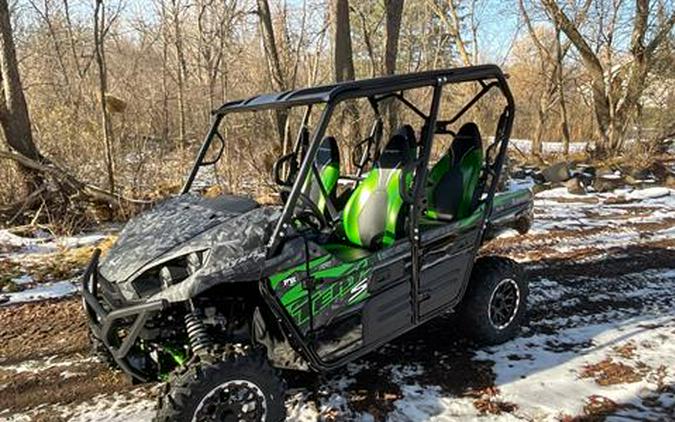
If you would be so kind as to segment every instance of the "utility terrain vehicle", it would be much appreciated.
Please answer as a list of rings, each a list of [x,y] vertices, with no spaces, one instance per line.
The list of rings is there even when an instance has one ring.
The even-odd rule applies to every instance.
[[[497,66],[487,65],[376,78],[276,93],[227,103],[213,112],[212,123],[181,193],[129,222],[105,257],[99,261],[100,252],[95,252],[83,278],[83,300],[95,346],[106,351],[120,368],[138,381],[167,380],[159,403],[158,420],[281,420],[285,416],[283,369],[322,371],[336,369],[431,319],[452,310],[458,312],[465,332],[492,345],[516,336],[525,310],[528,286],[515,262],[500,257],[477,257],[481,245],[507,227],[527,232],[532,219],[532,195],[528,189],[497,192],[514,116],[514,102],[504,75]],[[281,205],[263,206],[245,197],[222,195],[213,199],[189,193],[200,168],[218,161],[227,142],[219,131],[223,118],[237,112],[286,111],[298,108],[303,114],[293,146],[275,162],[273,176],[281,191]],[[362,99],[374,118],[369,122],[362,112],[358,122],[371,124],[366,139],[339,139],[327,133],[341,103]],[[491,104],[503,100],[503,111],[494,116],[496,136],[485,139],[466,113],[490,92]],[[462,85],[472,98],[445,120],[439,117],[448,102],[443,89]],[[395,104],[400,116],[414,116],[420,123],[403,122],[387,129],[384,108]],[[424,107],[409,95],[413,91],[427,93]],[[320,115],[310,131],[312,110]],[[442,137],[450,141],[446,148],[439,143]],[[341,151],[351,159],[340,162]]]

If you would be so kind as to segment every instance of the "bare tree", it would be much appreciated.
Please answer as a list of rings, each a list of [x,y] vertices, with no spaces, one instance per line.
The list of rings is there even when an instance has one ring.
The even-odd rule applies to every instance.
[[[169,90],[168,86],[169,72],[168,68],[169,50],[169,38],[168,23],[166,5],[164,0],[155,0],[159,2],[158,6],[160,14],[161,24],[161,72],[162,102],[162,137],[165,141],[169,139],[170,128],[169,121]]]
[[[49,0],[44,0],[41,8],[34,0],[28,0],[32,7],[38,15],[44,22],[47,28],[49,35],[61,73],[62,79],[68,93],[67,101],[72,101],[71,85],[68,70],[64,60],[64,55],[61,47],[61,43],[52,19]]]
[[[373,19],[373,10],[366,10],[366,8],[372,9],[373,4],[365,4],[364,7],[359,8],[355,7],[353,8],[354,12],[358,14],[363,40],[370,63],[370,70],[369,74],[373,77],[377,76],[380,70],[378,59],[373,43],[373,39],[376,34],[381,31],[380,27],[384,14]]]
[[[477,63],[478,57],[478,49],[477,40],[478,22],[476,16],[477,10],[477,0],[471,0],[469,10],[467,16],[460,16],[459,6],[457,0],[446,0],[445,9],[434,0],[427,0],[427,3],[449,32],[453,40],[461,61],[464,66],[470,66]],[[461,21],[468,16],[470,23],[470,33],[466,34]],[[472,53],[469,52],[469,44],[472,44]]]
[[[389,75],[395,74],[399,39],[404,0],[391,0],[387,2],[386,13],[386,25],[385,30],[386,36],[385,47],[384,74]]]
[[[583,64],[590,77],[594,111],[599,130],[600,141],[597,147],[598,154],[603,155],[615,153],[622,149],[627,129],[634,122],[640,99],[645,89],[647,76],[654,63],[654,54],[661,44],[667,40],[675,22],[675,11],[670,11],[668,16],[661,20],[652,32],[651,39],[647,40],[649,26],[650,0],[636,0],[630,46],[631,60],[617,70],[611,61],[603,61],[598,51],[592,47],[592,40],[585,34],[580,29],[555,0],[540,0],[556,24],[565,34],[579,53]],[[604,25],[600,30],[606,32],[605,36],[614,40],[617,24]],[[611,6],[614,19],[610,22],[615,22],[621,2],[612,2]],[[611,40],[605,50],[611,51]]]
[[[22,155],[36,161],[40,160],[41,156],[34,142],[30,118],[19,72],[7,0],[0,0],[0,95],[0,122],[5,140],[10,148]],[[27,190],[32,190],[39,181],[37,174],[28,166],[19,163],[19,168],[23,176]]]
[[[537,106],[537,123],[533,138],[532,153],[541,157],[542,149],[542,139],[550,111],[557,103],[560,113],[560,126],[564,153],[567,157],[569,150],[569,128],[565,98],[564,75],[564,59],[572,44],[568,41],[563,44],[560,38],[560,29],[556,24],[554,33],[546,42],[536,30],[524,1],[519,0],[518,5],[527,30],[537,52],[539,69],[539,76],[543,85]],[[573,19],[578,26],[586,20],[586,15],[591,4],[591,0],[586,0]],[[535,9],[530,6],[530,10]]]
[[[334,77],[335,81],[340,82],[355,79],[355,74],[352,49],[350,19],[349,14],[349,5],[348,0],[332,0],[334,44],[333,48],[334,62]]]
[[[177,62],[176,77],[178,88],[178,101],[179,123],[179,139],[181,146],[185,146],[186,138],[186,112],[185,85],[187,77],[187,63],[185,55],[181,21],[182,13],[184,6],[181,0],[170,0],[171,4],[171,17],[173,28],[173,38]]]
[[[104,43],[105,41],[105,34],[103,30],[106,20],[105,14],[106,8],[102,0],[96,0],[94,14],[94,38],[96,61],[98,66],[99,80],[99,91],[100,107],[106,162],[108,181],[108,186],[110,193],[114,193],[115,189],[115,182],[114,178],[115,166],[113,155],[113,151],[114,135],[110,115],[106,103],[106,94],[108,90],[107,72],[107,68]]]
[[[277,48],[275,36],[269,4],[267,0],[257,0],[257,11],[259,18],[261,36],[267,64],[268,73],[272,86],[275,91],[282,91],[286,90],[287,85],[282,67],[278,49]],[[276,112],[276,122],[279,139],[282,141],[282,149],[285,149],[285,140],[287,113],[280,110]]]
[[[396,71],[396,65],[398,53],[398,47],[400,32],[404,0],[391,0],[387,2],[386,13],[385,42],[384,75],[393,75]],[[396,104],[398,104],[394,102],[389,104],[387,110],[389,126],[392,131],[398,124]]]
[[[556,61],[556,79],[558,90],[560,117],[560,127],[563,146],[563,152],[566,157],[569,156],[570,136],[569,124],[566,100],[564,77],[564,66],[563,62],[567,49],[562,47],[561,36],[561,29],[556,25],[555,39]]]

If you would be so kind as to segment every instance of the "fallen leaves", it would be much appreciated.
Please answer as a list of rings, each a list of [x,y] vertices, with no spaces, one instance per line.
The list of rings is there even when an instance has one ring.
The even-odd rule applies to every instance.
[[[504,412],[511,413],[517,410],[518,406],[513,403],[501,400],[498,398],[499,390],[496,386],[491,386],[476,392],[479,397],[473,401],[474,407],[482,414],[491,414],[498,415]]]
[[[635,355],[636,346],[634,342],[630,341],[625,344],[620,346],[618,346],[614,347],[614,351],[620,356],[626,359],[631,359],[636,356]]]
[[[597,418],[584,418],[584,420],[604,420],[604,417],[615,412],[620,409],[621,406],[614,401],[606,397],[598,395],[592,395],[587,398],[586,403],[583,408],[584,415],[589,416],[594,416]]]
[[[588,364],[583,367],[580,374],[580,378],[593,378],[598,385],[605,386],[627,383],[632,383],[640,381],[647,372],[648,367],[639,361],[635,367],[619,362],[614,361],[612,358],[607,358],[595,364]]]

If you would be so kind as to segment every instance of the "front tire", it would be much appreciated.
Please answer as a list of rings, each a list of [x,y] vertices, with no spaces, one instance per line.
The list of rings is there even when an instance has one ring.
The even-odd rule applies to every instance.
[[[261,353],[252,353],[244,356],[219,355],[215,356],[206,355],[177,370],[167,383],[159,399],[156,421],[207,421],[211,420],[226,421],[248,421],[275,422],[284,420],[286,411],[284,401],[285,385],[269,365]]]
[[[500,344],[517,336],[525,315],[527,298],[529,291],[528,284],[519,265],[511,259],[500,257],[484,257],[476,261],[472,272],[470,282],[459,310],[463,328],[468,336],[479,342],[490,345]]]

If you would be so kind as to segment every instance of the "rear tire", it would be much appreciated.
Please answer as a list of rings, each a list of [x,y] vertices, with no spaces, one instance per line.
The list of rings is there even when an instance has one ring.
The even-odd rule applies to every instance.
[[[222,355],[206,355],[176,370],[165,385],[164,390],[160,393],[156,421],[171,421],[234,420],[275,422],[284,420],[286,411],[284,400],[285,385],[281,379],[269,365],[261,352],[242,356]]]
[[[461,324],[467,335],[479,342],[490,345],[500,344],[517,336],[525,315],[527,298],[529,291],[527,282],[520,267],[515,261],[501,257],[484,257],[477,260],[474,266],[465,296],[459,308],[459,313]]]

